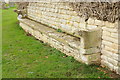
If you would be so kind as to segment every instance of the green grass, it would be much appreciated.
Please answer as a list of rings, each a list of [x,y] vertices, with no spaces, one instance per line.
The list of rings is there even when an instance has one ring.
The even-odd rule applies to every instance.
[[[68,57],[59,51],[35,39],[34,37],[28,36],[26,34],[22,29],[17,23],[17,18],[16,20],[17,14],[13,12],[13,9],[15,8],[9,8],[11,9],[3,10],[3,27],[2,25],[3,36],[2,40],[3,40],[3,62],[2,64],[3,68],[3,78],[97,78],[99,77],[104,78],[108,78],[110,74],[105,74],[104,72],[100,71],[105,69],[93,65],[89,66],[78,62],[71,57]],[[99,70],[96,68],[100,68],[101,70]]]
[[[2,74],[2,54],[1,56],[2,52],[2,17],[1,19],[2,15],[2,10],[0,8],[0,74]],[[0,75],[0,80],[2,77],[2,75]]]
[[[57,32],[64,32],[60,29],[57,29]]]

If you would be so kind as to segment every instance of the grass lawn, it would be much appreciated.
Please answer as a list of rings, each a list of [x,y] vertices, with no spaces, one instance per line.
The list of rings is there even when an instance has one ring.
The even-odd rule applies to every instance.
[[[3,39],[3,46],[2,44],[3,50],[2,48],[3,52],[3,66],[2,64],[3,70],[3,78],[109,78],[111,74],[111,72],[106,72],[106,69],[104,69],[100,67],[92,65],[89,66],[76,61],[72,57],[68,57],[59,51],[35,39],[34,37],[28,36],[27,35],[19,25],[18,23],[17,25],[17,18],[16,20],[17,14],[13,12],[14,7],[9,9],[3,10],[3,27],[2,25],[3,36],[2,41]]]

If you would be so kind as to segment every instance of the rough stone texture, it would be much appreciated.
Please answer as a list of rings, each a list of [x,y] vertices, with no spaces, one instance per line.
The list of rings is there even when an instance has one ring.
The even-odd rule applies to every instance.
[[[31,4],[30,2],[26,8],[27,10],[28,19],[24,19],[21,21],[20,22],[21,27],[27,32],[28,32],[34,36],[38,39],[50,44],[53,47],[58,49],[62,52],[70,56],[72,56],[77,60],[83,62],[87,64],[91,64],[100,63],[101,60],[101,65],[104,65],[108,67],[112,70],[118,72],[116,73],[120,74],[120,53],[118,52],[120,44],[118,42],[119,37],[118,32],[118,25],[119,25],[116,18],[111,16],[111,17],[107,15],[105,20],[100,20],[103,18],[98,19],[91,17],[86,21],[85,22],[86,18],[84,17],[79,16],[77,12],[75,11],[73,7],[70,6],[70,4],[64,3],[36,3],[32,2]],[[61,32],[57,32],[56,30],[60,28]],[[100,5],[105,4],[103,3],[101,4],[97,4]],[[46,26],[44,26],[40,24],[44,24]],[[106,13],[110,12],[111,9]],[[97,14],[97,16],[99,16],[100,17],[101,16]],[[116,9],[112,10],[115,11],[116,11]],[[110,17],[110,20],[107,19]],[[112,8],[116,8],[114,7],[116,6],[112,7]],[[113,18],[114,18],[112,21],[111,20]],[[112,6],[114,5],[113,3]]]
[[[119,26],[113,27],[105,27],[105,26],[101,29],[103,29],[103,33],[102,38],[103,39],[102,42],[102,48],[101,46],[102,49],[101,54],[102,52],[101,60],[102,58],[101,63],[101,64],[106,66],[110,68],[111,70],[116,71],[119,75],[120,73],[120,65],[119,67],[120,61],[120,53],[118,52],[119,48],[118,39],[119,41],[118,37],[119,39],[118,34],[118,28],[117,27]]]
[[[20,27],[21,25],[23,29],[27,32],[28,32],[34,36],[38,39],[44,41],[46,43],[47,43],[53,47],[59,50],[67,55],[72,56],[77,60],[83,62],[87,64],[96,64],[100,63],[100,49],[98,47],[94,46],[94,48],[87,47],[89,48],[87,50],[84,46],[82,47],[81,48],[82,43],[81,45],[81,38],[79,38],[72,36],[68,34],[58,32],[54,29],[48,27],[40,24],[34,21],[27,19],[22,19],[20,22]],[[91,34],[90,32],[87,33]],[[84,41],[83,43],[85,43]]]

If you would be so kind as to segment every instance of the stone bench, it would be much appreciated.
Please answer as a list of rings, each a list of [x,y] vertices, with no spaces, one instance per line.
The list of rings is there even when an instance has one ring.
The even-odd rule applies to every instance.
[[[83,62],[87,64],[95,64],[100,63],[100,52],[101,36],[101,29],[97,28],[93,30],[86,30],[82,31],[84,30],[79,31],[79,35],[78,37],[67,33],[65,32],[58,32],[57,30],[50,27],[37,22],[29,19],[23,19],[21,20],[20,21],[20,25],[24,30],[32,35],[39,40],[43,41],[43,42],[47,43],[51,46],[59,50],[69,56],[72,56],[77,60],[81,62]]]

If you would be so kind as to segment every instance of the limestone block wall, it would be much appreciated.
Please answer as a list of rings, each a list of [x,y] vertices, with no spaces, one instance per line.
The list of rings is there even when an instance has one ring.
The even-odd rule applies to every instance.
[[[93,19],[89,19],[87,23],[89,24],[94,23],[93,25],[94,25],[98,26],[102,28],[102,32],[101,41],[102,39],[101,43],[102,41],[101,46],[101,65],[103,65],[107,67],[111,70],[117,72],[117,74],[120,74],[120,56],[119,47],[120,45],[119,40],[120,38],[119,33],[120,35],[119,30],[120,32],[119,28],[119,24],[120,22],[118,21],[117,21],[114,23],[113,23],[106,21],[102,21],[98,20],[91,18]]]
[[[102,27],[103,31],[102,40],[103,38],[101,48],[102,48],[101,53],[102,53],[101,60],[101,64],[108,66],[111,70],[115,71],[120,74],[120,57],[119,48],[120,44],[119,46],[119,41],[118,41],[120,37],[119,37],[118,33],[119,34],[118,26],[120,25],[116,24],[115,26],[106,26]]]
[[[72,8],[67,5],[67,3],[29,3],[28,8],[28,16],[29,18],[37,21],[50,26],[56,29],[62,29],[62,30],[71,34],[73,34],[77,35],[77,33],[76,32],[80,30],[82,27],[84,30],[85,26],[84,28],[85,25],[85,22],[80,24],[80,19],[82,20],[78,15],[77,17],[77,13],[75,11],[74,12]]]
[[[60,29],[64,32],[70,35],[74,36],[78,38],[80,38],[80,40],[78,44],[80,43],[80,47],[78,46],[81,58],[82,58],[83,62],[90,63],[98,62],[99,63],[100,56],[100,52],[101,36],[101,29],[96,26],[90,25],[89,24],[87,28],[86,26],[87,24],[84,19],[84,18],[79,17],[75,11],[68,5],[70,4],[64,3],[29,3],[28,8],[27,6],[28,18],[29,18],[36,21],[41,23],[44,24],[48,25],[48,26],[53,28],[56,29]],[[93,59],[91,58],[90,58],[92,55],[96,55]],[[88,56],[89,56],[90,59],[88,61]],[[91,59],[93,61],[89,61]],[[95,58],[96,56],[97,58],[97,59]],[[96,60],[93,60],[94,58]]]
[[[38,37],[38,34],[39,32],[39,36],[42,34],[40,34],[43,30],[45,33],[47,30],[49,31],[47,34],[43,34],[45,35],[40,37],[42,38],[37,37],[38,39],[49,43],[52,46],[58,49],[67,54],[68,53],[70,53],[70,55],[76,58],[77,58],[78,61],[81,61],[88,64],[90,63],[94,63],[95,64],[97,62],[108,67],[112,70],[118,72],[116,73],[120,74],[120,68],[119,70],[120,65],[120,61],[119,58],[120,54],[118,51],[118,38],[119,40],[118,33],[118,22],[113,23],[106,21],[97,20],[96,18],[89,18],[88,21],[85,22],[85,17],[82,17],[78,16],[78,14],[69,4],[65,3],[48,3],[36,2],[38,3],[32,2],[33,3],[29,3],[27,7],[27,14],[29,20],[22,20],[20,25],[27,31],[25,32],[29,32],[35,36],[35,38],[37,34]],[[55,32],[54,36],[55,34],[56,36],[51,38],[52,33],[50,36],[49,33],[50,31],[47,29],[45,32],[44,29],[40,28],[41,30],[41,31],[37,29],[41,26],[37,25],[35,25],[34,22],[33,22],[28,21],[31,20],[32,20],[38,23],[35,24],[41,23],[47,25],[48,28],[54,30],[61,29],[63,33],[60,35],[65,34],[71,37],[67,39],[73,41],[71,42],[67,41],[64,37],[64,35],[61,37],[56,38],[57,36]],[[76,39],[72,39],[76,37],[78,41],[77,42],[78,45],[75,46],[75,48],[71,47],[68,46],[72,45],[76,45],[72,42],[76,41]],[[56,45],[59,45],[60,47],[59,49]],[[38,26],[38,28],[35,28],[35,26]],[[29,27],[32,27],[32,29],[29,29]],[[65,44],[64,42],[69,42]],[[63,40],[58,40],[58,39],[62,39]],[[44,37],[49,36],[46,38]],[[35,31],[38,31],[38,33],[37,32]],[[62,43],[62,47],[61,45]]]
[[[98,37],[99,38],[101,34],[100,33],[99,27],[94,25],[87,25],[87,23],[83,20],[85,19],[78,16],[77,17],[77,13],[66,3],[30,3],[28,7],[28,18],[32,19],[36,21],[40,22],[49,26],[56,29],[61,29],[62,31],[77,37],[80,37],[81,39],[82,32],[79,31],[83,31],[85,33],[86,31],[90,32],[94,32],[93,33],[98,31],[98,35],[94,35],[93,39],[92,40],[87,38],[86,43],[88,42],[89,44],[88,45],[86,44],[85,43],[86,47],[86,48],[90,48],[90,47],[94,48],[95,47],[100,46],[99,40],[95,45],[94,41],[97,41],[94,39]]]

